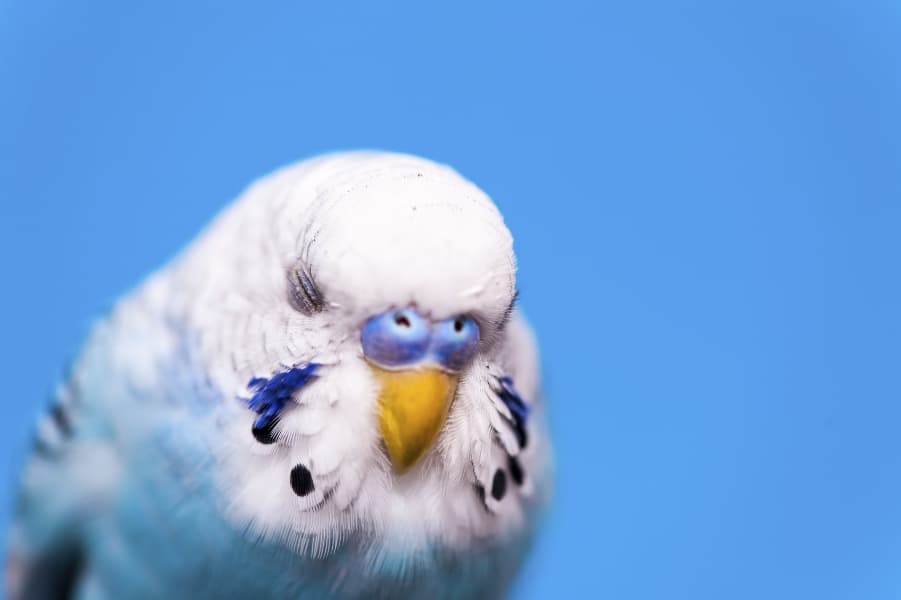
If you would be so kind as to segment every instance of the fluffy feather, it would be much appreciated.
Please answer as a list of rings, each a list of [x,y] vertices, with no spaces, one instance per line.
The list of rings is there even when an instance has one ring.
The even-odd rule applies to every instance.
[[[510,308],[515,295],[515,265],[511,237],[490,198],[450,169],[412,156],[378,153],[347,153],[319,158],[288,167],[256,183],[169,266],[155,274],[96,327],[60,396],[61,412],[38,432],[55,453],[38,452],[27,466],[11,544],[10,597],[29,597],[42,590],[38,570],[63,547],[83,558],[73,585],[84,597],[169,597],[190,590],[194,597],[305,595],[359,597],[484,597],[500,593],[520,562],[549,489],[549,451],[541,406],[535,344],[521,316]],[[426,457],[401,477],[392,471],[375,425],[377,387],[361,356],[359,327],[371,315],[410,304],[435,320],[464,312],[478,319],[483,336],[478,356],[465,371],[443,430]],[[271,426],[271,440],[253,436],[254,427]],[[303,485],[291,485],[291,471],[303,475]]]

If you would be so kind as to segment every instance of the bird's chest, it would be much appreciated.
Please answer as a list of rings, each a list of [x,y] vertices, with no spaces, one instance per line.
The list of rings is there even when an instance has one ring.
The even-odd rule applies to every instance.
[[[92,538],[92,558],[93,598],[279,598],[292,597],[315,598],[478,598],[499,596],[518,564],[523,544],[493,542],[456,550],[436,544],[409,550],[362,529],[326,541],[283,535],[264,535],[251,524],[233,520],[224,509],[214,462],[201,445],[191,445],[179,434],[178,440],[161,436],[162,442],[134,456],[124,474],[109,518],[97,523]]]
[[[366,533],[353,533],[326,556],[315,557],[281,543],[259,539],[213,512],[213,504],[201,495],[189,498],[159,497],[143,502],[128,492],[113,522],[98,532],[94,555],[101,598],[290,598],[492,598],[502,594],[520,559],[520,546],[482,546],[462,552],[436,546],[414,552],[375,543]],[[160,500],[170,500],[173,511],[161,516],[158,508]]]

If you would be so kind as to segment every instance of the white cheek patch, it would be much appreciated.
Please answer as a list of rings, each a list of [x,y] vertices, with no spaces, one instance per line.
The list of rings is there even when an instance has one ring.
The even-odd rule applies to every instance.
[[[274,443],[264,445],[251,434],[255,414],[250,409],[236,415],[223,440],[222,478],[228,514],[242,526],[248,526],[258,535],[277,538],[314,536],[329,544],[332,537],[345,535],[353,520],[339,512],[357,501],[368,470],[382,471],[384,466],[378,464],[378,440],[373,418],[376,390],[364,363],[349,358],[335,365],[324,367],[311,382],[297,391],[293,399],[279,412]]]
[[[302,404],[298,406],[292,406],[283,412],[278,425],[278,439],[283,445],[292,446],[298,443],[302,443],[302,438],[316,437],[323,432],[332,416],[331,407],[311,404]]]
[[[528,479],[514,476],[506,444],[516,445],[515,438],[502,443],[498,435],[508,418],[494,404],[489,372],[477,368],[461,383],[451,414],[433,449],[409,472],[400,477],[391,469],[377,429],[377,385],[366,363],[349,351],[339,362],[322,369],[282,410],[275,431],[276,442],[262,445],[250,432],[255,413],[246,409],[233,416],[222,446],[221,475],[228,516],[254,536],[290,542],[291,547],[321,556],[333,550],[349,535],[364,529],[375,543],[420,550],[437,540],[451,547],[464,547],[469,541],[523,526],[526,514],[520,499],[528,495]]]

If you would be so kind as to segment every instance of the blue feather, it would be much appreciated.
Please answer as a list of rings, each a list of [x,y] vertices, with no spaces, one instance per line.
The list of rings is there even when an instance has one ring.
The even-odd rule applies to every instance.
[[[263,428],[269,425],[280,413],[296,391],[302,387],[313,377],[321,365],[317,363],[308,363],[301,366],[292,367],[284,371],[278,372],[269,378],[255,377],[248,382],[247,387],[254,393],[249,399],[245,399],[247,406],[259,415],[254,423],[254,428]]]
[[[529,412],[529,408],[515,388],[512,379],[508,376],[503,376],[497,379],[501,387],[496,392],[498,396],[504,403],[510,411],[513,418],[513,423],[518,443],[523,449],[527,443],[526,423],[528,419]]]

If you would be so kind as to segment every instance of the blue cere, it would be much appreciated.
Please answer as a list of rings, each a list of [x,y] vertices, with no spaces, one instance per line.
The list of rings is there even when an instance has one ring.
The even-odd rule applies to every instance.
[[[420,361],[425,355],[429,347],[430,333],[429,322],[412,308],[392,310],[370,318],[363,327],[361,339],[364,354],[368,359],[377,364],[388,367],[402,366]]]
[[[253,393],[252,397],[246,400],[248,407],[259,415],[252,426],[256,430],[262,430],[270,426],[296,391],[308,382],[315,374],[320,365],[316,363],[309,363],[302,366],[295,367],[276,373],[270,378],[254,378],[249,381],[247,386]]]
[[[470,317],[459,315],[435,324],[432,334],[431,353],[440,365],[454,371],[462,369],[469,361],[475,353],[480,337],[479,327],[475,320]]]

